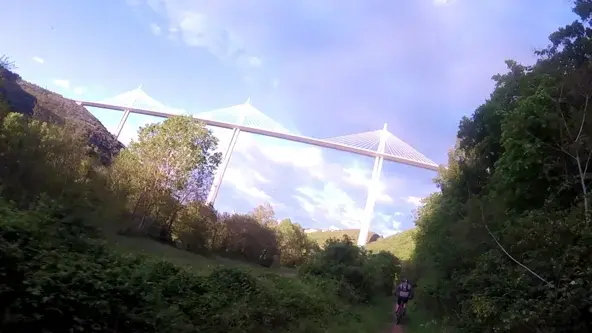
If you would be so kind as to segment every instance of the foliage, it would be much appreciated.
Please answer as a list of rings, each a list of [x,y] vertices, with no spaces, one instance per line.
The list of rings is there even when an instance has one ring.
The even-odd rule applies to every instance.
[[[16,67],[15,66],[14,62],[10,60],[10,58],[5,55],[0,55],[0,68],[8,70],[12,70]]]
[[[592,230],[590,210],[590,176],[588,169],[592,152],[592,127],[588,118],[591,84],[592,30],[590,26],[592,1],[577,0],[574,11],[582,18],[550,35],[550,47],[538,52],[539,60],[530,68],[507,60],[508,72],[494,77],[496,87],[490,98],[469,118],[463,118],[459,127],[457,148],[450,153],[448,169],[441,170],[437,182],[442,192],[432,195],[418,214],[414,263],[420,278],[417,298],[432,315],[454,324],[462,332],[589,332],[592,328],[592,269],[589,264],[592,257]]]
[[[359,235],[360,229],[342,229],[340,230],[320,231],[310,232],[307,234],[309,238],[320,246],[324,246],[327,240],[332,239],[340,239],[345,236],[349,237],[348,238],[357,242]],[[369,230],[367,243],[370,244],[376,241],[381,238],[381,236]]]
[[[20,211],[0,201],[0,253],[3,263],[1,269],[0,310],[3,315],[0,330],[25,332],[83,330],[88,331],[147,332],[275,332],[280,331],[303,332],[323,332],[330,316],[346,316],[348,310],[337,297],[330,293],[330,283],[314,279],[300,280],[269,275],[258,278],[242,270],[224,268],[218,269],[207,276],[198,276],[164,261],[151,261],[141,257],[116,255],[92,237],[83,237],[82,220],[68,221],[53,210],[52,205],[42,205],[35,211]],[[301,318],[306,318],[310,326],[301,327]]]
[[[261,224],[265,226],[271,227],[278,223],[275,216],[275,212],[272,206],[268,201],[263,204],[258,206],[251,212],[251,216]]]
[[[115,198],[117,194],[107,190],[107,182],[104,176],[104,170],[94,153],[86,149],[82,138],[78,136],[68,127],[57,127],[35,120],[26,119],[22,114],[9,113],[2,120],[0,127],[0,193],[2,197],[15,203],[20,207],[27,207],[43,195],[48,196],[58,201],[67,202],[70,209],[82,214],[101,211],[102,218],[117,216],[123,207]]]
[[[277,231],[279,238],[280,261],[283,266],[290,267],[294,267],[302,265],[312,254],[320,250],[317,244],[310,240],[304,230],[300,225],[294,223],[289,219],[284,219],[277,225]]]
[[[389,254],[370,255],[349,243],[351,251],[359,253],[357,266],[332,271],[332,275],[317,275],[303,270],[300,279],[283,277],[273,274],[256,275],[238,268],[218,268],[209,274],[186,270],[169,262],[116,252],[113,245],[101,238],[117,230],[130,230],[130,220],[135,230],[190,252],[219,254],[252,262],[268,267],[281,261],[285,265],[310,267],[321,258],[331,265],[335,255],[323,255],[318,246],[308,239],[302,228],[288,219],[277,225],[272,207],[266,204],[248,214],[221,214],[200,200],[220,157],[214,153],[215,143],[201,124],[189,122],[187,118],[173,118],[161,124],[146,127],[139,140],[121,153],[110,166],[105,166],[100,155],[89,145],[86,137],[67,123],[59,126],[17,113],[11,113],[13,106],[0,98],[6,112],[2,113],[0,131],[0,305],[0,331],[54,332],[62,331],[175,332],[360,332],[360,328],[373,329],[367,322],[377,317],[369,314],[370,306],[360,307],[356,301],[378,299],[392,289],[392,277],[396,269]],[[388,316],[389,308],[382,308],[379,318]]]
[[[391,254],[386,252],[381,252],[377,254],[370,254],[365,249],[355,246],[348,237],[344,236],[341,240],[331,239],[326,242],[322,251],[315,253],[299,271],[300,276],[314,276],[337,281],[340,286],[339,295],[352,302],[366,302],[378,295],[391,295],[393,288],[393,284],[400,271],[400,261]]]
[[[411,229],[404,231],[385,238],[381,238],[374,242],[370,243],[366,246],[367,249],[376,252],[385,251],[390,253],[402,260],[406,260],[410,259],[414,251],[415,247],[415,239],[416,229]]]
[[[221,154],[214,152],[217,146],[217,139],[203,124],[188,116],[170,118],[160,124],[150,124],[140,129],[137,142],[133,142],[115,160],[111,174],[115,187],[127,190],[132,220],[139,220],[137,229],[153,228],[153,225],[147,224],[147,219],[159,223],[158,238],[163,239],[170,239],[174,225],[183,206],[187,202],[200,200],[204,197],[214,172],[220,162]]]
[[[108,165],[123,147],[95,117],[84,107],[79,105],[74,101],[65,98],[58,94],[23,80],[19,75],[11,71],[11,65],[7,68],[0,65],[0,119],[9,112],[16,112],[43,122],[54,125],[66,125],[75,136],[84,139],[86,147],[97,156],[103,165]]]

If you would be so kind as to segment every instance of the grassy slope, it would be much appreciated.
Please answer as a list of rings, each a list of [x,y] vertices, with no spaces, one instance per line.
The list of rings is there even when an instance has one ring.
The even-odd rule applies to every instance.
[[[415,247],[414,234],[415,236],[416,230],[414,229],[410,229],[403,232],[384,238],[379,239],[375,242],[369,243],[367,246],[368,249],[378,252],[379,251],[386,251],[391,253],[397,257],[402,260],[406,260],[410,259]]]
[[[215,256],[202,256],[145,238],[139,238],[116,235],[107,235],[109,242],[113,244],[115,249],[120,252],[144,254],[148,256],[170,261],[175,264],[188,267],[200,274],[208,273],[212,269],[217,266],[238,267],[247,268],[255,273],[268,272],[274,272],[286,276],[294,276],[297,270],[283,267],[281,268],[266,268],[258,265],[236,260]]]
[[[197,274],[207,274],[216,266],[238,267],[247,268],[256,274],[273,272],[285,276],[296,276],[296,269],[282,268],[276,269],[263,267],[239,261],[214,256],[208,257],[198,255],[147,239],[141,238],[133,238],[122,236],[112,236],[108,238],[116,250],[128,253],[139,253],[169,261],[176,264],[192,268]],[[381,332],[388,327],[391,319],[391,315],[392,299],[389,297],[380,299],[370,304],[362,306],[358,306],[353,310],[357,319],[349,318],[335,318],[330,328],[328,328],[327,333],[372,333]]]
[[[343,322],[335,322],[335,324],[329,328],[328,333],[373,333],[390,332],[389,328],[392,318],[392,298],[386,297],[367,305],[357,307],[355,313],[358,317],[358,321],[352,321],[351,318],[343,318]]]
[[[341,239],[345,235],[346,235],[355,242],[357,241],[359,233],[359,229],[342,229],[344,230],[326,231],[322,231],[312,232],[307,234],[310,239],[314,241],[322,247],[327,239],[334,238]],[[368,243],[374,242],[382,236],[370,231],[368,235]]]

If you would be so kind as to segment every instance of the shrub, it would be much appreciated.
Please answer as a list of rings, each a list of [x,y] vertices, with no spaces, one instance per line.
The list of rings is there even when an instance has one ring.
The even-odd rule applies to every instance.
[[[391,254],[384,252],[377,254],[368,253],[363,249],[356,246],[348,237],[344,236],[343,240],[329,239],[326,243],[323,250],[314,254],[307,263],[300,268],[299,272],[300,276],[316,276],[334,281],[338,287],[338,295],[350,302],[367,302],[379,295],[391,295],[393,286],[394,280],[400,270],[399,260]]]
[[[222,268],[214,270],[209,276],[199,276],[165,261],[157,261],[139,256],[122,256],[111,251],[98,239],[84,227],[84,221],[79,219],[67,220],[60,211],[48,205],[38,205],[38,209],[23,212],[0,200],[0,258],[3,264],[0,268],[0,310],[2,317],[0,331],[41,332],[78,330],[83,331],[154,332],[275,332],[279,331],[306,332],[322,331],[331,316],[347,316],[348,310],[334,292],[338,290],[333,282],[311,277],[302,280],[282,277],[271,274],[259,277],[238,269]],[[307,318],[307,324],[299,323],[303,318]]]

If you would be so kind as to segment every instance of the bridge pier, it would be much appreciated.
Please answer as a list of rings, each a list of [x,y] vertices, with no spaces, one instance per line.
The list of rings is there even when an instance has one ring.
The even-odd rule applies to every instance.
[[[368,186],[368,191],[366,204],[363,217],[362,218],[359,236],[357,242],[358,246],[366,246],[368,235],[373,216],[374,209],[378,194],[379,194],[380,177],[384,160],[382,156],[377,156],[375,159],[370,183]],[[381,154],[384,154],[387,135],[387,124],[385,123],[380,135],[380,138],[377,151]]]
[[[118,140],[124,126],[130,113],[130,111],[129,110],[125,110],[123,115],[120,121],[116,130],[115,137]]]
[[[124,113],[120,121],[116,130],[115,137],[117,139],[119,139],[119,137],[126,122],[128,118],[130,113],[129,109],[123,109]],[[142,85],[140,85],[135,89],[131,99],[126,103],[125,108],[129,108],[133,107],[135,102],[137,101],[139,97],[142,92]]]
[[[229,163],[235,146],[239,135],[241,131],[237,128],[234,128],[233,130],[231,139],[229,145],[225,151],[223,161],[215,175],[215,176],[206,200],[206,204],[211,204],[213,205],[216,199],[221,185],[224,177],[224,175]]]
[[[214,204],[218,194],[220,188],[223,181],[224,175],[230,161],[239,135],[241,131],[240,129],[235,127],[233,130],[231,138],[229,145],[225,151],[223,160],[215,176],[206,200],[206,204]],[[245,113],[239,114],[238,125],[242,125],[245,121]],[[250,104],[250,96],[244,104]]]

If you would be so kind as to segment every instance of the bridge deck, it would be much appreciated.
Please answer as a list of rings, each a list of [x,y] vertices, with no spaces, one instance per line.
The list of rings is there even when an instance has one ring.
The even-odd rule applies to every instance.
[[[411,159],[378,152],[367,149],[351,146],[325,140],[286,133],[282,133],[248,126],[233,124],[191,116],[209,126],[231,129],[237,128],[245,132],[297,142],[308,144],[320,147],[333,149],[370,157],[381,157],[386,160],[434,171],[438,171],[438,165],[434,163],[428,163]],[[129,111],[130,113],[146,115],[164,118],[169,118],[175,116],[179,116],[180,114],[171,113],[134,108],[94,102],[80,101],[75,102],[82,106],[121,111]]]

